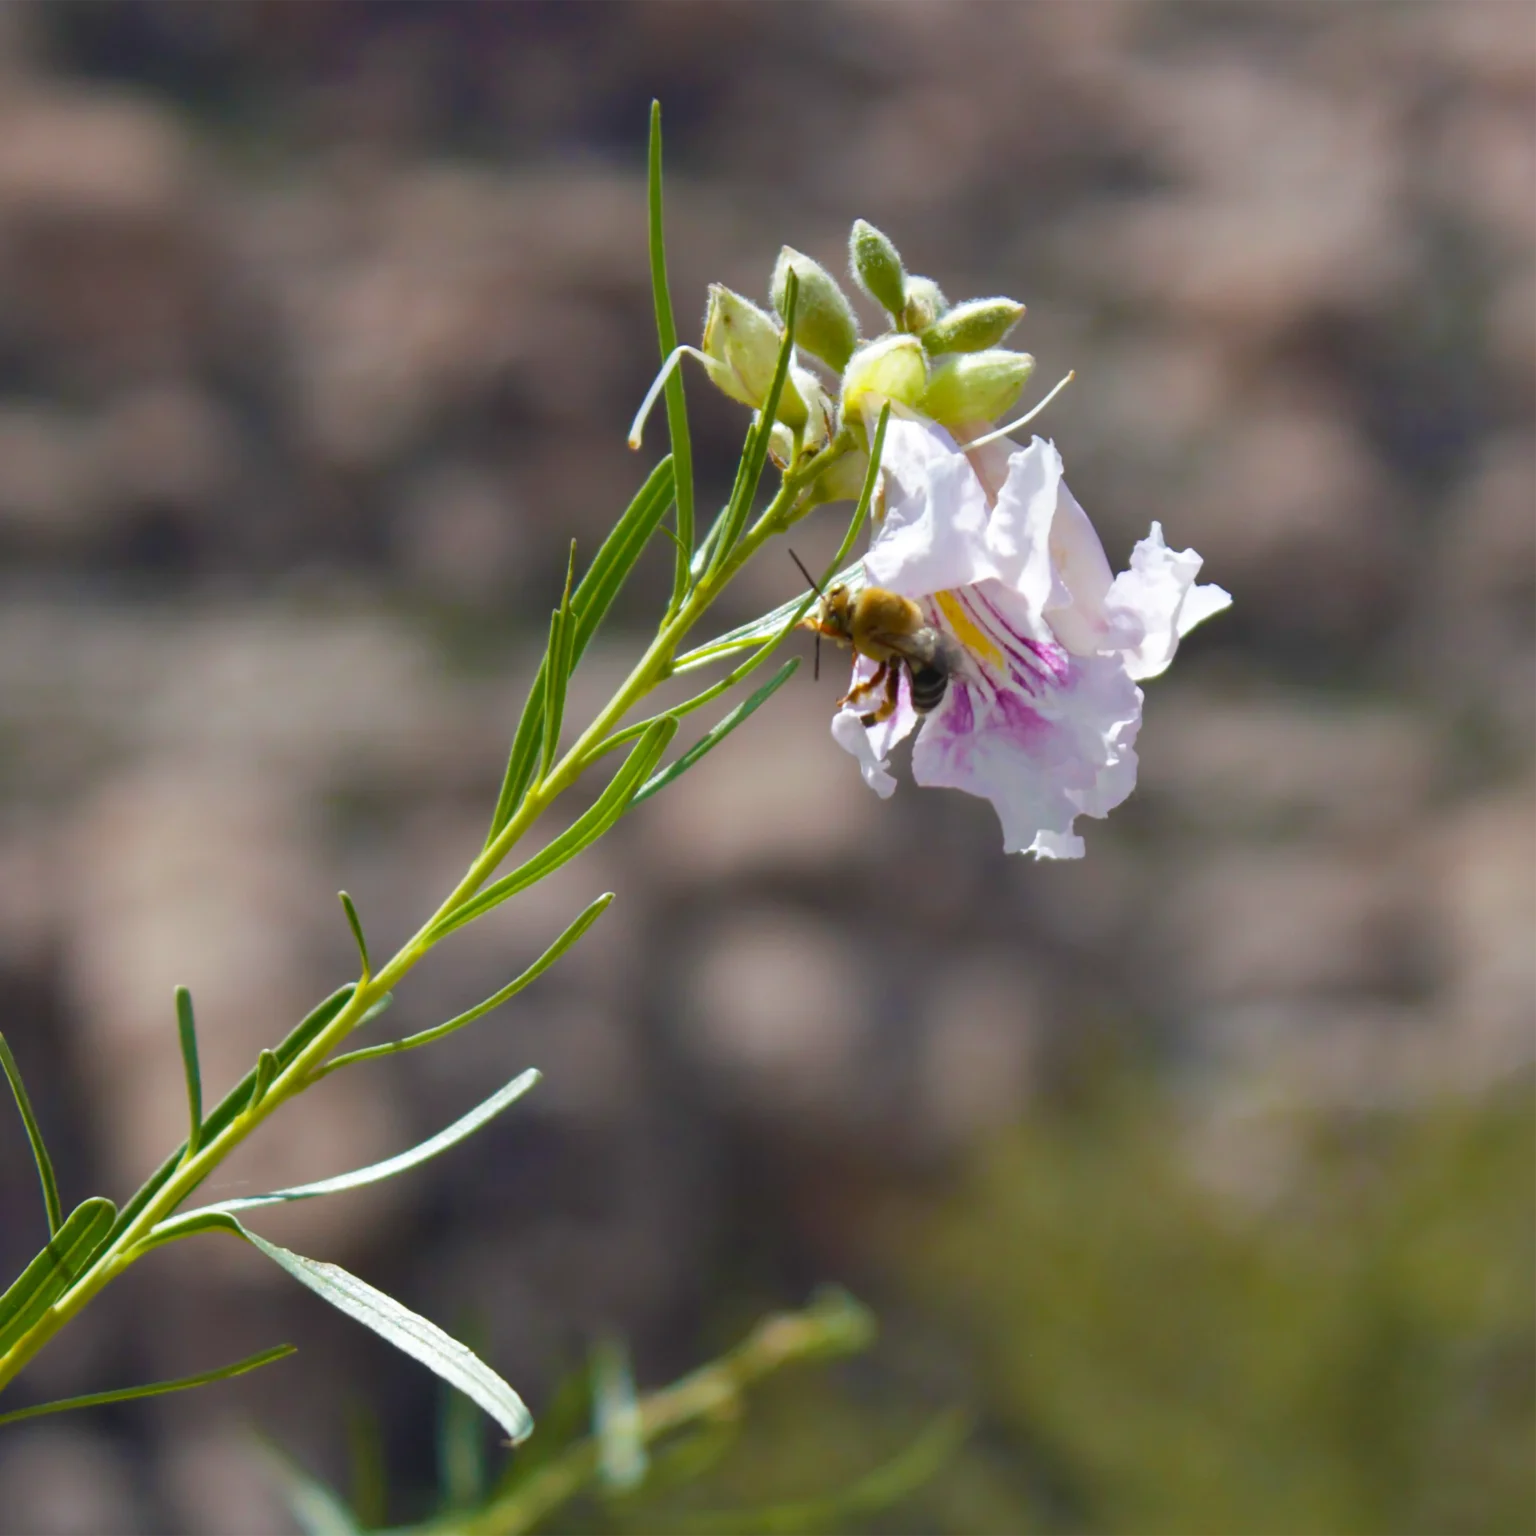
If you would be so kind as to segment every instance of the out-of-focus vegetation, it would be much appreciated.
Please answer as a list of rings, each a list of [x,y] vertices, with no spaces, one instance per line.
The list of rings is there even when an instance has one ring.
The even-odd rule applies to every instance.
[[[965,1447],[896,1515],[869,1524],[875,1530],[979,1532],[1361,1533],[1528,1532],[1536,1509],[1536,1328],[1531,1305],[1536,1282],[1536,1108],[1525,1085],[1489,1101],[1335,1119],[1289,1117],[1272,1128],[1288,1166],[1283,1191],[1216,1187],[1192,1162],[1188,1128],[1170,1104],[1120,1078],[1111,1086],[1006,1132],[975,1162],[961,1194],[947,1201],[899,1200],[885,1223],[887,1255],[925,1315],[921,1347],[908,1340],[875,1362],[881,1384],[782,1387],[750,1440],[749,1466],[721,1474],[733,1494],[760,1493],[768,1475],[831,1478],[882,1424],[887,1432],[945,1385],[975,1416]]]

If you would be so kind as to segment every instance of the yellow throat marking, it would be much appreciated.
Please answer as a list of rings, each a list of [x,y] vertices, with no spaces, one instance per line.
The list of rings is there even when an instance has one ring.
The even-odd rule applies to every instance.
[[[947,590],[934,593],[934,600],[943,613],[953,632],[969,652],[1000,668],[1004,662],[1003,653],[993,640],[976,624],[957,595]]]

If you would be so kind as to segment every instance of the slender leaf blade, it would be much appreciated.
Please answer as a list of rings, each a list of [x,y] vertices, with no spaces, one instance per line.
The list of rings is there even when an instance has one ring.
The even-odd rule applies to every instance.
[[[281,1483],[290,1513],[304,1536],[364,1536],[363,1530],[342,1498],[322,1481],[309,1472],[284,1450],[263,1437],[257,1437]]]
[[[153,1238],[164,1240],[177,1236],[184,1223],[201,1228],[201,1219],[213,1214],[227,1213],[298,1201],[363,1187],[401,1174],[450,1149],[488,1123],[538,1082],[541,1074],[535,1069],[527,1069],[448,1127],[398,1155],[344,1174],[266,1194],[223,1201],[170,1218],[154,1227]]]
[[[359,952],[362,968],[362,975],[365,980],[373,975],[367,944],[360,918],[353,900],[346,891],[340,891],[338,895]]]
[[[724,716],[710,731],[665,769],[651,777],[632,797],[631,806],[638,804],[672,783],[735,730],[793,675],[800,665],[800,658],[789,658],[774,676]]]
[[[674,497],[674,461],[670,454],[658,463],[599,550],[572,596],[571,609],[576,621],[571,646],[571,669],[576,665],[618,591]],[[533,777],[543,739],[543,721],[548,662],[547,654],[536,676],[517,729],[486,843],[493,842],[513,815]]]
[[[679,724],[673,716],[663,716],[653,722],[596,802],[587,812],[527,862],[492,884],[444,918],[431,930],[431,938],[436,940],[486,912],[571,859],[602,835],[624,812],[636,787],[651,772]]]
[[[661,113],[659,100],[651,104],[648,152],[647,203],[650,276],[661,359],[670,359],[678,344],[667,271],[664,228]],[[678,556],[671,607],[675,611],[686,591],[690,575],[690,554],[694,537],[694,503],[690,431],[681,370],[674,370],[663,387],[676,486]]]
[[[385,1042],[351,1052],[330,1061],[324,1069],[327,1073],[343,1066],[419,1048],[436,1041],[479,1019],[518,993],[544,972],[584,935],[587,930],[614,900],[614,893],[608,891],[588,905],[544,953],[524,972],[479,1004],[442,1024],[395,1041]]]
[[[195,1388],[234,1378],[297,1353],[296,1346],[283,1343],[228,1365],[194,1375],[137,1386],[83,1395],[0,1414],[0,1425],[49,1414],[151,1397]]]
[[[275,1053],[281,1065],[286,1066],[342,1011],[354,992],[356,983],[348,982],[324,999],[280,1043]],[[119,1212],[106,1241],[114,1241],[126,1229],[180,1167],[186,1152],[186,1143],[182,1143],[141,1186]],[[222,1132],[246,1108],[256,1081],[256,1069],[251,1069],[225,1096],[203,1122],[203,1139],[205,1143]]]
[[[233,1216],[221,1212],[219,1218],[315,1294],[419,1362],[472,1399],[500,1425],[514,1444],[524,1439],[533,1429],[533,1418],[513,1388],[463,1344],[403,1304],[336,1265],[307,1258],[271,1242],[241,1225]]]
[[[75,1208],[46,1245],[0,1298],[0,1355],[23,1335],[92,1263],[111,1227],[115,1213],[113,1202],[103,1197],[90,1197]]]
[[[189,1114],[189,1133],[186,1144],[186,1157],[196,1155],[202,1135],[202,1091],[199,1054],[193,1006],[189,990],[184,986],[176,986],[174,997],[180,1050],[183,1063]]]
[[[8,1080],[28,1138],[41,1185],[50,1237],[58,1233],[62,1220],[62,1209],[53,1165],[16,1061],[8,1043],[0,1033],[0,1065]]]

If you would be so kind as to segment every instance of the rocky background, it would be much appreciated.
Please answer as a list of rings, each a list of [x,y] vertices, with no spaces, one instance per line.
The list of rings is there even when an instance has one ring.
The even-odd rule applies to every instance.
[[[741,1453],[737,1493],[798,1499],[873,1464],[946,1403],[974,1415],[966,1450],[881,1530],[1523,1530],[1532,1504],[1530,1069],[1536,996],[1536,438],[1536,22],[1522,3],[682,4],[128,3],[0,7],[0,1005],[71,1197],[127,1194],[182,1132],[171,986],[192,987],[211,1087],[227,1084],[353,965],[335,889],[355,894],[377,953],[409,934],[477,850],[571,534],[590,550],[649,467],[622,439],[656,363],[645,267],[642,157],[649,99],[665,106],[673,291],[688,328],[712,279],[758,294],[782,241],[838,267],[849,222],[867,216],[950,293],[1018,296],[1042,382],[1078,370],[1047,422],[1117,563],[1154,517],[1237,597],[1149,691],[1141,788],[1070,867],[1005,860],[986,804],[908,787],[878,803],[826,734],[836,682],[802,676],[713,758],[526,902],[452,940],[404,989],[390,1024],[430,1025],[496,989],[603,888],[620,894],[577,958],[447,1047],[331,1080],[231,1167],[216,1194],[263,1189],[372,1161],[443,1125],[526,1064],[546,1081],[491,1131],[397,1185],[272,1215],[263,1231],[353,1268],[449,1326],[467,1326],[537,1409],[598,1332],[627,1335],[644,1385],[671,1379],[822,1279],[844,1282],[882,1313],[886,1341],[859,1368],[772,1392]],[[143,1264],[35,1363],[17,1402],[194,1371],[288,1338],[299,1358],[209,1393],[0,1431],[0,1530],[266,1533],[289,1527],[250,1425],[344,1486],[349,1412],[378,1413],[402,1520],[432,1502],[433,1383],[252,1255],[208,1239]],[[666,551],[644,570],[574,685],[570,717],[606,696],[666,585]],[[36,1186],[20,1125],[0,1114],[0,1264],[16,1271],[41,1240]],[[691,378],[704,504],[724,495],[744,415]],[[795,572],[768,559],[743,582],[731,620],[790,596]],[[807,559],[836,541],[835,513],[803,536]]]

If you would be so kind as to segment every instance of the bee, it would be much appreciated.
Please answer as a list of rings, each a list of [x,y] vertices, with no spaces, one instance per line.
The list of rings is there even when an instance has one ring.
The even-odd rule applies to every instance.
[[[868,586],[853,594],[841,583],[824,592],[792,550],[791,557],[820,599],[817,609],[799,625],[814,632],[818,641],[816,672],[819,676],[819,641],[823,635],[879,664],[874,674],[839,700],[839,706],[861,704],[883,689],[880,705],[859,717],[866,728],[889,718],[897,707],[902,667],[906,669],[913,709],[921,715],[933,711],[943,700],[955,665],[954,642],[928,622],[916,602],[886,589]]]

